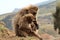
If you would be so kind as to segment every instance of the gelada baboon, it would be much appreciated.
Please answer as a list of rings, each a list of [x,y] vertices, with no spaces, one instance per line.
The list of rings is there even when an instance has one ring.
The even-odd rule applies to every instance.
[[[58,7],[56,7],[56,12],[53,14],[54,18],[54,26],[55,32],[58,28],[58,32],[60,35],[60,8]]]
[[[38,34],[38,30],[39,28],[36,20],[36,16],[38,9],[36,6],[29,6],[29,7],[21,9],[14,17],[12,22],[14,27],[16,28],[14,28],[15,30],[16,36],[21,36],[22,34],[27,35],[28,35],[29,34],[30,36],[29,31],[32,31],[30,30],[28,31],[27,29],[28,33],[28,34],[24,31],[24,32],[20,30],[20,24],[18,24],[21,19],[22,21],[22,17],[28,14],[32,14],[34,17],[33,16],[34,19],[32,23],[30,24],[29,22],[29,25],[31,25],[31,29],[35,31],[31,32],[36,34],[36,36],[40,38],[40,36]],[[28,29],[29,27],[30,26],[27,27]],[[21,35],[19,33],[20,31]],[[35,32],[36,32],[37,33],[35,33]],[[37,35],[38,35],[39,36],[37,36]]]
[[[27,7],[20,10],[14,17],[12,21],[13,27],[16,27],[15,32],[16,30],[16,35],[18,35],[18,31],[20,29],[18,29],[19,27],[18,22],[20,18],[21,20],[21,17],[25,15],[30,13],[34,15],[35,18],[34,23],[36,25],[37,31],[38,29],[39,28],[36,20],[36,16],[38,9],[38,7],[31,5]]]

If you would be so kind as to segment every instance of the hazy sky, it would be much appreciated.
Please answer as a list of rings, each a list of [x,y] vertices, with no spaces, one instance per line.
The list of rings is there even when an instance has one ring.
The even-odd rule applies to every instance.
[[[21,8],[30,4],[35,4],[41,2],[46,1],[48,0],[0,0],[0,15],[8,12],[12,12],[15,8]]]

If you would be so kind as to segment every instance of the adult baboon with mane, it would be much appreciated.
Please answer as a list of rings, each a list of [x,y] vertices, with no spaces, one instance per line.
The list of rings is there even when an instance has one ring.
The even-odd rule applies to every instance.
[[[35,18],[34,22],[36,26],[37,30],[39,28],[36,20],[36,16],[38,9],[36,6],[31,5],[31,6],[21,9],[14,17],[12,23],[15,28],[16,26],[15,33],[16,31],[16,35],[18,35],[18,29],[19,25],[17,24],[19,20],[20,18],[21,20],[21,17],[29,13],[33,14]]]
[[[30,6],[26,8],[21,9],[21,11],[20,11],[15,16],[12,22],[14,27],[15,27],[15,32],[17,36],[21,36],[24,33],[24,35],[28,35],[29,34],[30,36],[29,31],[31,31],[31,29],[34,30],[32,33],[35,33],[36,36],[39,38],[41,37],[37,34],[38,32],[37,31],[39,28],[36,20],[36,16],[38,9],[36,6]],[[22,22],[25,25],[25,23],[21,21],[24,19],[22,17],[24,17],[25,15],[32,14],[34,17],[33,18],[34,18],[34,20],[32,19],[33,21],[31,21],[31,23],[29,23],[30,26],[32,26],[31,29],[29,28],[29,26],[27,26],[27,29],[29,28],[30,30],[29,31],[27,30],[28,31],[28,34],[27,33],[20,30],[20,27],[22,24],[20,24]],[[21,22],[19,23],[19,21]],[[36,26],[34,27],[34,26]],[[19,33],[19,32],[21,32]],[[20,34],[21,33],[21,35]],[[30,18],[29,19],[30,19]],[[27,20],[28,21],[28,20]],[[24,29],[25,29],[25,28]],[[36,30],[35,29],[36,29]],[[35,32],[36,32],[36,33]],[[38,35],[38,36],[37,36]]]

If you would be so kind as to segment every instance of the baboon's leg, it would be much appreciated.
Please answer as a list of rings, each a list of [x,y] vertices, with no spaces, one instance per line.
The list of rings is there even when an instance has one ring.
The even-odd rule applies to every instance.
[[[16,36],[25,37],[29,35],[25,32],[21,30],[20,30],[19,26],[16,26],[15,29]]]

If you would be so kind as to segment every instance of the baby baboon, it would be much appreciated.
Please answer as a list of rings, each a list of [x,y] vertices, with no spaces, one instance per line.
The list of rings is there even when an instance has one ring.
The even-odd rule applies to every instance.
[[[57,13],[53,14],[54,18],[54,26],[55,32],[58,28],[58,32],[60,35],[60,8],[58,7],[56,7],[56,12]]]

